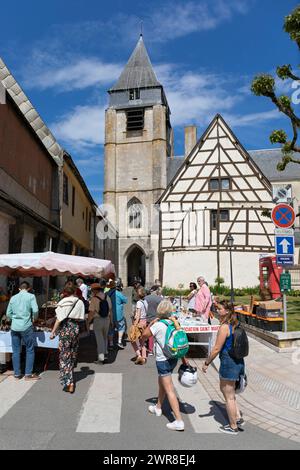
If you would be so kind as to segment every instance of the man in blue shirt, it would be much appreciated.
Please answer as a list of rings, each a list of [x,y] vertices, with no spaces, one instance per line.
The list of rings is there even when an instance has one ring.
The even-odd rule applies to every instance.
[[[35,296],[29,293],[30,286],[27,282],[23,282],[20,286],[19,293],[11,298],[7,309],[6,316],[12,321],[11,328],[12,346],[13,354],[12,358],[15,378],[20,380],[22,377],[20,367],[20,360],[21,346],[22,340],[25,346],[26,350],[25,380],[37,380],[41,377],[33,373],[32,374],[35,356],[34,344],[33,325],[33,320],[37,319],[38,315],[38,307]]]

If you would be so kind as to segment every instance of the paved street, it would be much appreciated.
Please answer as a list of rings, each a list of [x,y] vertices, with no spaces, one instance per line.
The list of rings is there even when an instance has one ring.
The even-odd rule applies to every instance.
[[[42,380],[35,383],[17,382],[10,376],[1,376],[0,387],[1,406],[0,411],[0,449],[97,449],[101,450],[156,449],[184,450],[189,449],[300,449],[300,443],[291,440],[264,430],[260,427],[248,422],[243,433],[236,437],[224,435],[218,432],[218,427],[226,422],[223,405],[219,396],[212,397],[213,384],[215,373],[212,368],[208,377],[200,376],[201,381],[193,389],[185,389],[175,381],[180,399],[186,427],[185,433],[172,432],[166,429],[166,424],[171,417],[168,407],[164,409],[164,415],[160,418],[150,415],[147,410],[148,405],[156,398],[156,384],[157,380],[154,360],[151,356],[146,366],[136,366],[130,360],[133,355],[129,344],[125,349],[109,359],[115,362],[103,366],[94,364],[93,340],[84,339],[81,343],[81,352],[76,373],[77,386],[76,393],[72,395],[62,392],[58,380],[58,371],[54,368],[43,373]],[[244,410],[247,416],[249,410]],[[211,382],[209,387],[207,381]]]

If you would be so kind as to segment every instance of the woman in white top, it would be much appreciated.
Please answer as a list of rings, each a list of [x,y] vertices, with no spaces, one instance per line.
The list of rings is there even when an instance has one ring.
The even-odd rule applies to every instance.
[[[177,364],[177,359],[168,359],[164,354],[163,350],[165,343],[165,339],[167,327],[164,323],[158,320],[165,319],[174,323],[176,328],[180,328],[180,326],[175,318],[171,317],[173,309],[173,306],[171,302],[167,300],[163,300],[158,306],[157,311],[157,319],[150,323],[150,324],[144,332],[141,341],[142,343],[152,336],[154,337],[155,341],[154,353],[156,360],[156,365],[158,373],[158,381],[159,387],[158,400],[156,405],[150,405],[148,408],[149,412],[158,416],[162,416],[162,405],[166,395],[176,420],[167,424],[169,430],[184,431],[184,423],[181,416],[178,401],[172,380],[172,373]]]
[[[146,293],[143,287],[139,287],[137,291],[138,300],[136,304],[136,307],[133,320],[133,325],[137,326],[143,330],[146,328],[147,322],[147,314],[148,304],[145,299]],[[131,343],[136,354],[136,359],[135,364],[142,365],[146,363],[147,357],[146,347],[143,345],[141,345],[139,340]]]
[[[189,286],[190,290],[190,294],[187,297],[188,305],[187,310],[188,308],[188,312],[195,313],[196,313],[195,306],[196,297],[197,293],[197,287],[196,283],[192,282],[191,281]]]
[[[59,336],[59,349],[60,353],[59,357],[60,379],[64,391],[74,393],[75,389],[75,386],[73,373],[76,362],[79,343],[79,321],[84,320],[85,318],[85,307],[83,301],[74,296],[76,290],[75,286],[71,286],[64,289],[66,296],[59,302],[55,311],[56,313],[56,321],[51,333],[50,339],[54,339],[57,329]]]

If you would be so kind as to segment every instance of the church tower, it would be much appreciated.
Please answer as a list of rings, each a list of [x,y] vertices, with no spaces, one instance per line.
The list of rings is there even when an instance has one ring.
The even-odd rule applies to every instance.
[[[153,206],[167,186],[167,160],[172,154],[172,131],[170,121],[170,112],[163,87],[157,80],[141,35],[135,48],[117,82],[109,91],[109,104],[105,117],[105,174],[104,203],[107,207],[109,217],[116,227],[118,240],[118,275],[122,278],[124,285],[130,285],[135,278],[140,278],[145,285],[150,285],[158,278],[159,270],[158,258],[159,214]]]

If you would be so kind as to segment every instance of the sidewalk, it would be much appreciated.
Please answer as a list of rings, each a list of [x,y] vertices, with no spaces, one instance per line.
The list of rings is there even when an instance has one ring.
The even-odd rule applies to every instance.
[[[263,429],[300,443],[300,347],[297,357],[291,353],[280,354],[249,337],[250,354],[246,359],[246,371],[248,378],[248,386],[245,392],[238,396],[238,402],[246,421]],[[191,359],[198,367],[198,377],[201,383],[213,401],[224,403],[224,399],[219,389],[219,380],[218,375],[219,359],[214,360],[214,365],[209,367],[207,373],[203,374],[201,370],[204,359]]]

